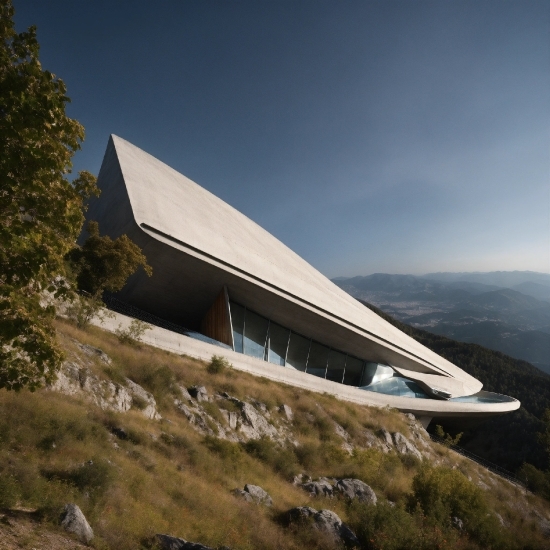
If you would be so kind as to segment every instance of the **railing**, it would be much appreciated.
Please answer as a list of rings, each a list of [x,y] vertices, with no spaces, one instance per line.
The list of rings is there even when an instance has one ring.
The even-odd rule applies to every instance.
[[[445,446],[467,458],[477,463],[493,473],[517,485],[519,485],[526,490],[528,490],[524,483],[507,470],[463,448],[456,445],[451,445],[444,439],[433,434],[429,434],[432,441],[439,443]]]

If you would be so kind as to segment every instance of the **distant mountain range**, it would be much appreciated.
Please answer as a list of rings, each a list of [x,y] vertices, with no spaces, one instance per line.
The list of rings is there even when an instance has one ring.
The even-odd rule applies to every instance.
[[[460,341],[479,344],[483,346],[529,362],[544,371],[550,373],[550,274],[514,271],[510,272],[466,273],[433,273],[422,276],[385,274],[379,273],[363,277],[336,278],[332,281],[356,298],[371,303],[392,316],[412,326]]]

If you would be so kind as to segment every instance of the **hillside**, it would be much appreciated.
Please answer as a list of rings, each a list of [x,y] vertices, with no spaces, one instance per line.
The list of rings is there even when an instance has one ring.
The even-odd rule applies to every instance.
[[[77,548],[77,542],[59,528],[59,513],[71,501],[79,505],[95,533],[92,546],[103,549],[134,550],[164,543],[154,535],[164,533],[215,548],[248,549],[327,549],[349,547],[378,549],[479,548],[545,548],[550,527],[550,505],[431,440],[414,418],[391,410],[359,406],[255,377],[215,363],[210,367],[199,361],[148,347],[123,344],[113,335],[91,326],[84,332],[61,320],[56,325],[67,358],[55,386],[32,393],[0,393],[0,548]],[[246,483],[264,488],[272,500],[272,505],[256,504]],[[337,524],[334,512],[346,525]]]
[[[462,343],[415,328],[396,320],[370,304],[362,303],[407,334],[474,376],[482,382],[486,390],[513,396],[521,401],[522,406],[518,411],[490,419],[479,425],[467,428],[460,445],[482,457],[511,471],[515,471],[525,462],[535,465],[538,469],[546,469],[548,458],[538,441],[538,433],[543,431],[542,417],[546,408],[550,407],[550,375],[542,372],[528,363],[482,347],[478,345]],[[447,428],[454,431],[463,430],[463,426],[453,427],[448,424]]]

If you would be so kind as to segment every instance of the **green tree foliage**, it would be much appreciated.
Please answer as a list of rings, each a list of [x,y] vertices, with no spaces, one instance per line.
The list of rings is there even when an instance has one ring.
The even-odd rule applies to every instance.
[[[93,174],[84,171],[72,182],[66,178],[71,171],[71,159],[84,138],[84,128],[66,115],[65,109],[68,102],[65,83],[41,67],[35,26],[20,34],[15,33],[13,19],[14,11],[10,0],[0,0],[0,151],[0,293],[0,388],[20,390],[24,386],[34,389],[44,381],[52,380],[63,356],[55,342],[52,324],[54,309],[41,304],[42,291],[47,288],[59,295],[68,289],[62,283],[65,272],[64,257],[73,246],[82,226],[84,200],[98,192]]]
[[[76,279],[77,287],[84,294],[69,310],[69,315],[74,318],[79,326],[85,326],[99,311],[103,305],[102,298],[104,292],[115,292],[120,291],[130,276],[141,266],[150,277],[152,269],[148,264],[140,248],[125,235],[119,237],[113,240],[108,236],[100,236],[98,222],[90,221],[87,225],[88,237],[82,247],[75,246],[67,256],[73,275]]]
[[[113,241],[109,236],[100,237],[98,222],[90,221],[87,225],[88,237],[83,246],[75,248],[68,254],[76,272],[76,278],[78,289],[96,298],[101,298],[104,291],[115,292],[120,291],[128,279],[141,266],[150,277],[152,269],[148,264],[140,248],[124,234]]]

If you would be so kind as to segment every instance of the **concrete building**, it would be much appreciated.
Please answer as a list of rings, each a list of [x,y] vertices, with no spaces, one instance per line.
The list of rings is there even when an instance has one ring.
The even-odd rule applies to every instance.
[[[153,269],[151,279],[142,272],[135,274],[116,298],[122,302],[181,328],[184,337],[198,340],[214,354],[225,355],[235,364],[256,365],[259,374],[290,383],[328,392],[353,401],[376,404],[387,404],[426,419],[436,416],[482,416],[516,410],[520,404],[513,398],[483,391],[479,381],[397,329],[343,291],[265,230],[217,197],[163,163],[119,137],[111,136],[98,179],[101,195],[90,203],[87,217],[98,221],[101,233],[116,237],[125,233],[141,247]]]

